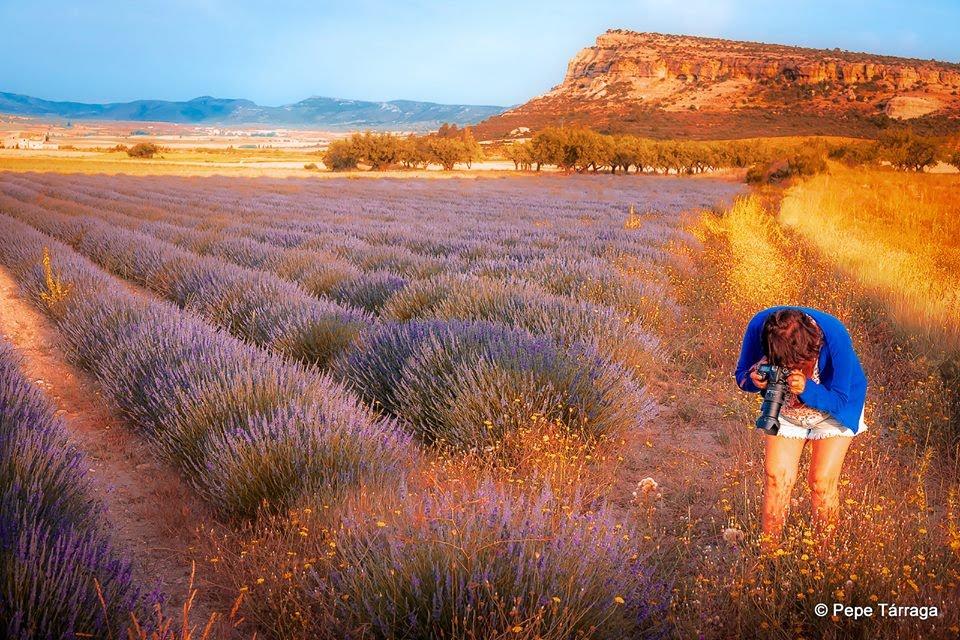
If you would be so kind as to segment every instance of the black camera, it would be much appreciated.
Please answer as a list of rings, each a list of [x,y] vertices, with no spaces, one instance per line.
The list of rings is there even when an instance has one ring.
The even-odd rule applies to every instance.
[[[782,407],[787,399],[789,391],[787,380],[790,373],[790,369],[770,364],[762,364],[757,367],[757,372],[762,380],[766,381],[767,385],[764,391],[760,417],[755,422],[756,427],[771,435],[777,435],[779,428],[779,417]]]

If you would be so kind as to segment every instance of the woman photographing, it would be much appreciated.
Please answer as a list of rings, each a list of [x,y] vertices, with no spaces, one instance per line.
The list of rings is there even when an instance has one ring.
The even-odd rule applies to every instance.
[[[839,508],[838,485],[845,456],[854,436],[866,430],[863,415],[867,382],[847,330],[837,318],[818,310],[801,307],[774,307],[757,313],[748,324],[735,374],[737,385],[746,392],[762,393],[767,384],[756,368],[765,362],[790,370],[787,380],[789,394],[779,416],[779,428],[776,435],[765,434],[765,481],[762,512],[762,534],[766,546],[777,546],[787,515],[792,491],[797,478],[800,459],[806,440],[811,442],[811,456],[808,479],[811,492],[815,530],[826,532],[834,526]]]

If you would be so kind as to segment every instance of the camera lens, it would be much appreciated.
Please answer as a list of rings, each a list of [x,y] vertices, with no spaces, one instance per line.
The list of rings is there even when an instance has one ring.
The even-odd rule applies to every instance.
[[[764,391],[760,417],[756,421],[756,427],[774,435],[778,432],[780,411],[788,396],[788,387],[786,383],[786,371],[778,367],[770,366],[764,366],[768,381],[767,387]]]

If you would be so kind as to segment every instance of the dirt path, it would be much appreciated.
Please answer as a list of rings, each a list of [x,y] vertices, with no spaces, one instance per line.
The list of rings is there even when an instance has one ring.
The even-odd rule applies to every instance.
[[[683,385],[683,374],[666,354],[658,363],[659,369],[646,372],[646,388],[660,407],[659,413],[634,440],[625,457],[623,477],[614,493],[615,500],[626,501],[630,499],[638,481],[648,476],[659,483],[666,476],[683,478],[688,483],[694,482],[703,470],[715,465],[725,454],[716,434],[716,427],[720,412],[708,403],[699,403],[695,397],[688,397],[691,391]],[[660,339],[667,354],[681,327],[668,316],[646,328]],[[650,275],[645,264],[640,268],[622,267],[621,272],[625,277],[636,281],[641,285],[649,281]]]
[[[105,502],[115,541],[130,551],[136,575],[147,588],[159,588],[167,597],[166,614],[175,615],[187,598],[193,552],[197,542],[196,528],[209,520],[206,509],[181,481],[175,470],[158,462],[144,444],[124,429],[110,402],[102,397],[90,377],[66,361],[56,345],[55,331],[50,322],[21,295],[15,281],[6,269],[0,268],[0,332],[16,346],[24,356],[24,370],[29,379],[45,391],[65,420],[69,439],[85,453],[96,493]],[[194,605],[190,620],[197,625],[208,619],[212,609],[203,599],[202,588]]]

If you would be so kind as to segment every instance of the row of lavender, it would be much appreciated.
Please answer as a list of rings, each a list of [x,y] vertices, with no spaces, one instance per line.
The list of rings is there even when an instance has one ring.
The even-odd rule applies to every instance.
[[[65,214],[4,197],[5,210],[36,227],[67,242],[106,268],[137,282],[242,337],[308,363],[327,365],[367,400],[403,419],[405,425],[429,442],[441,440],[466,449],[490,444],[522,424],[531,414],[548,415],[589,436],[615,436],[638,424],[651,406],[632,374],[605,354],[623,354],[623,361],[644,351],[631,328],[590,304],[546,295],[540,290],[493,281],[478,290],[468,278],[443,276],[412,285],[391,300],[391,312],[398,321],[385,321],[371,327],[369,318],[326,300],[319,300],[271,274],[240,267],[209,257],[202,257],[140,233],[126,230],[89,216]],[[448,321],[407,322],[424,315]]]
[[[49,300],[50,277],[41,264],[42,249],[49,246],[55,277],[63,280],[71,293],[53,306],[44,301],[57,324],[68,357],[92,373],[134,427],[154,444],[161,456],[179,466],[193,487],[218,510],[234,516],[251,516],[265,503],[280,509],[306,496],[332,496],[363,483],[375,484],[387,478],[395,479],[415,449],[392,421],[375,417],[352,394],[328,376],[265,352],[217,330],[177,307],[134,294],[66,246],[7,216],[0,216],[0,232],[6,241],[0,247],[0,261],[15,272],[28,294],[36,301]]]
[[[238,337],[256,344],[267,345],[305,363],[324,366],[354,341],[360,330],[372,324],[372,317],[362,311],[308,295],[296,285],[271,274],[226,263],[216,258],[200,256],[137,232],[88,216],[48,209],[0,194],[0,205],[3,211],[68,244],[109,271],[140,284],[181,307],[186,308],[229,330]]]
[[[626,330],[624,318],[601,305],[570,295],[578,291],[598,289],[603,296],[627,301],[656,296],[656,292],[646,290],[642,283],[635,281],[626,286],[626,280],[608,264],[605,272],[585,273],[582,265],[567,264],[565,269],[558,269],[559,261],[526,268],[526,274],[554,281],[549,289],[560,289],[559,294],[525,280],[501,280],[492,272],[466,275],[452,280],[447,275],[437,275],[427,281],[414,283],[407,277],[380,270],[364,273],[341,258],[316,250],[284,250],[263,242],[234,238],[223,228],[214,233],[181,228],[167,223],[144,223],[138,218],[108,213],[71,202],[56,203],[44,197],[43,207],[71,215],[101,217],[113,226],[137,229],[201,254],[206,254],[295,281],[310,293],[321,298],[328,296],[382,313],[384,318],[404,320],[413,317],[455,317],[463,319],[497,319],[535,331],[544,331],[544,314],[576,318],[578,322],[567,331],[555,327],[563,343],[589,336],[606,336],[606,342],[613,345],[629,342],[649,346],[652,340],[635,325]],[[478,309],[458,308],[457,299],[476,291],[487,293],[490,299],[477,304]],[[411,306],[411,301],[425,296],[435,303],[441,298],[450,298],[450,303],[440,308],[436,303],[420,310]],[[34,208],[38,193],[24,188],[18,195],[23,202]],[[143,275],[132,271],[130,263],[121,263],[118,267],[132,272],[134,277]],[[413,284],[420,286],[403,297],[401,290]],[[398,309],[388,304],[396,298]],[[457,271],[451,268],[442,270],[443,274]],[[427,274],[435,274],[438,268],[431,268]]]
[[[396,219],[393,209],[360,221],[344,213],[321,212],[330,219],[300,221],[277,215],[278,221],[245,207],[236,215],[254,217],[255,223],[223,223],[224,213],[204,214],[205,189],[196,196],[198,213],[160,193],[156,198],[176,211],[161,211],[153,203],[154,193],[145,194],[138,206],[131,195],[112,191],[87,193],[96,186],[81,184],[68,200],[58,200],[56,187],[24,179],[16,186],[26,192],[20,197],[32,203],[41,192],[44,206],[76,215],[103,216],[111,225],[140,230],[193,251],[273,274],[301,285],[310,294],[361,307],[389,319],[430,318],[498,321],[538,333],[545,332],[564,344],[589,339],[601,352],[633,369],[656,342],[642,326],[644,312],[669,313],[673,308],[661,285],[625,276],[617,263],[653,260],[660,251],[651,247],[650,233],[622,230],[622,212],[612,212],[610,202],[586,201],[586,207],[596,206],[604,213],[589,225],[572,216],[576,206],[548,225],[528,212],[504,221],[504,208],[497,198],[464,199],[457,210],[478,206],[477,202],[494,207],[501,215],[487,214],[452,221],[442,208],[420,202],[426,193],[385,206],[401,206],[419,212],[436,226],[400,232],[397,227],[381,228],[380,221]],[[645,221],[660,234],[676,230],[658,220]],[[522,212],[537,205],[536,198],[522,201]],[[301,230],[268,228],[286,222]],[[374,194],[371,207],[382,206]]]
[[[650,627],[664,596],[645,572],[634,532],[613,524],[604,510],[561,510],[547,491],[536,500],[508,495],[489,484],[473,489],[451,488],[427,495],[407,494],[400,481],[416,464],[417,450],[388,423],[371,417],[349,393],[326,377],[281,360],[215,330],[173,306],[136,296],[60,243],[8,217],[0,219],[0,261],[17,274],[25,290],[39,303],[50,290],[51,277],[71,292],[62,299],[43,303],[61,331],[68,356],[93,374],[137,430],[155,446],[158,454],[177,463],[193,486],[216,507],[234,515],[248,515],[266,501],[275,508],[295,504],[329,505],[351,490],[375,491],[387,477],[395,482],[372,511],[348,510],[332,535],[336,554],[320,557],[301,585],[307,600],[333,614],[316,637],[349,637],[359,629],[375,628],[382,636],[423,637],[442,628],[453,634],[467,626],[482,637],[510,632],[520,622],[535,635],[638,637]],[[44,273],[41,258],[44,246],[54,255],[51,271]],[[478,562],[459,562],[470,544]]]
[[[102,504],[95,498],[86,473],[87,465],[81,453],[67,441],[64,425],[43,393],[23,375],[19,353],[6,342],[0,343],[0,635],[11,640],[77,637],[117,637],[137,611],[147,603],[132,580],[129,562],[113,548],[105,529]]]
[[[376,229],[369,229],[371,242],[409,230],[408,237],[429,253],[455,253],[472,231],[486,229],[520,240],[532,233],[534,239],[564,243],[569,239],[581,241],[577,223],[622,219],[626,203],[668,213],[714,204],[715,199],[731,195],[739,189],[734,185],[666,179],[629,182],[571,178],[543,179],[523,184],[513,181],[386,181],[375,183],[350,180],[290,183],[264,180],[238,185],[233,181],[204,180],[201,185],[191,179],[31,175],[26,177],[4,176],[4,183],[29,185],[53,192],[95,199],[104,196],[115,206],[136,205],[144,219],[166,218],[172,215],[188,219],[199,216],[206,220],[255,222],[261,227],[308,231],[362,230],[366,221],[375,221]],[[424,231],[436,231],[435,223],[445,224],[443,237],[425,236]],[[618,239],[609,235],[599,240]],[[557,225],[543,226],[553,220]]]
[[[170,204],[173,210],[157,210],[152,193],[143,194],[139,203],[122,193],[95,191],[82,185],[60,205],[75,213],[121,213],[129,219],[111,218],[111,222],[131,226],[201,253],[214,254],[253,268],[266,268],[283,277],[295,279],[312,293],[348,299],[377,308],[389,294],[409,281],[441,274],[464,273],[495,278],[523,279],[555,295],[570,296],[617,308],[627,307],[638,296],[663,294],[659,288],[623,278],[613,262],[625,255],[635,259],[653,259],[663,254],[651,245],[651,238],[677,232],[659,219],[645,219],[643,233],[622,230],[622,210],[610,211],[610,202],[585,202],[580,212],[599,209],[596,220],[557,214],[551,202],[550,221],[512,216],[518,205],[522,211],[539,205],[535,199],[518,204],[485,195],[475,202],[464,198],[455,208],[463,216],[453,220],[444,212],[445,200],[427,206],[420,200],[434,197],[431,193],[384,205],[418,212],[428,220],[399,224],[393,213],[355,217],[323,210],[306,221],[268,212],[246,211],[226,215],[203,209],[203,194],[195,202]],[[41,192],[46,206],[55,206],[57,191],[52,186],[23,179],[18,185],[30,202]],[[351,206],[349,197],[337,210]],[[471,211],[481,205],[491,210]]]
[[[678,231],[662,215],[645,217],[642,230],[623,230],[624,199],[641,196],[628,191],[603,198],[583,198],[574,190],[559,199],[548,189],[537,190],[524,200],[488,189],[453,201],[432,189],[412,193],[404,198],[378,198],[375,192],[363,206],[357,205],[357,195],[339,194],[318,202],[319,210],[285,214],[274,207],[261,210],[245,205],[228,214],[212,203],[204,209],[205,192],[195,197],[182,191],[176,201],[160,196],[163,211],[153,204],[154,192],[142,193],[139,202],[124,194],[121,203],[113,200],[112,185],[86,185],[86,189],[101,188],[108,193],[69,194],[70,208],[80,199],[99,211],[117,211],[133,217],[146,231],[203,253],[210,252],[251,267],[272,269],[283,277],[298,279],[311,292],[354,299],[372,311],[407,280],[454,273],[525,280],[553,294],[569,296],[629,312],[638,297],[664,299],[662,287],[623,278],[616,264],[626,259],[648,263],[664,256],[657,244]],[[171,222],[200,232],[189,238],[179,237]],[[677,211],[690,201],[679,197],[677,202],[662,204],[666,211]],[[304,208],[305,197],[284,199],[285,206]],[[56,188],[25,181],[29,187],[56,194]]]
[[[275,202],[255,193],[224,212],[227,196],[216,190],[193,194],[175,184],[166,189],[148,184],[113,181],[103,185],[74,181],[67,199],[89,203],[97,209],[126,212],[142,220],[159,220],[211,230],[218,236],[235,232],[282,247],[325,248],[329,256],[348,258],[365,271],[388,270],[402,277],[419,278],[442,272],[497,270],[521,271],[541,262],[529,275],[542,279],[550,274],[553,261],[585,271],[595,280],[616,281],[607,259],[623,253],[654,258],[661,253],[650,242],[677,231],[660,216],[645,219],[643,232],[623,231],[624,203],[634,198],[651,199],[650,191],[613,190],[608,196],[588,198],[574,189],[575,206],[554,197],[554,186],[547,185],[520,199],[521,189],[505,190],[491,187],[464,189],[462,183],[452,190],[441,187],[409,192],[398,186],[399,196],[384,197],[373,187],[354,188],[285,198]],[[667,212],[680,210],[688,204],[698,205],[722,195],[701,193],[699,199],[679,198],[675,188],[666,183],[664,200],[677,200],[662,205]],[[23,179],[22,184],[56,196],[56,187],[36,179]],[[128,192],[133,188],[144,190],[136,196]],[[685,185],[683,194],[697,189]],[[562,288],[560,280],[547,283]]]

